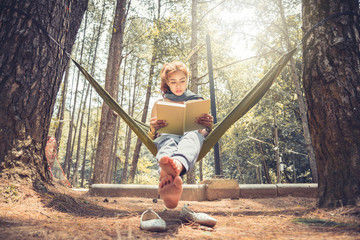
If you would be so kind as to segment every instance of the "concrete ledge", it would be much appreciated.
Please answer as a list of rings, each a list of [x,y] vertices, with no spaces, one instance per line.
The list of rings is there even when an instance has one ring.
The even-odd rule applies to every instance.
[[[158,185],[148,185],[126,184],[93,184],[89,189],[89,196],[113,197],[135,197],[154,198],[158,198]],[[205,185],[190,184],[188,185],[183,185],[183,192],[181,200],[190,201],[203,201],[207,200],[205,194]]]
[[[316,184],[305,184],[297,183],[299,184],[294,183],[296,184],[277,184],[277,192],[278,196],[288,196],[307,197],[317,197],[318,195],[318,185]]]
[[[201,183],[205,185],[205,189],[206,199],[209,200],[216,200],[224,198],[237,199],[239,198],[239,185],[237,180],[229,179],[212,179],[210,180],[206,180],[202,182]]]
[[[208,181],[204,181],[205,184],[183,184],[183,192],[181,200],[190,201],[197,201],[216,200],[226,198],[264,198],[284,196],[309,197],[316,197],[318,193],[318,184],[239,184],[234,184],[234,180],[228,181],[230,180],[215,181],[212,180]],[[133,197],[158,198],[158,186],[156,185],[119,184],[93,184],[89,189],[89,196],[112,197]]]
[[[201,184],[184,184],[183,187],[183,192],[181,198],[181,200],[190,201],[203,201],[207,200],[206,195],[205,185]]]
[[[277,197],[278,194],[277,190],[277,186],[274,184],[241,184],[239,185],[240,191],[239,196],[242,198],[262,198],[273,197]]]
[[[90,188],[89,187],[89,192],[90,196],[113,197],[136,197],[153,198],[157,198],[158,196],[158,186],[156,185],[148,185],[126,184],[92,184]]]

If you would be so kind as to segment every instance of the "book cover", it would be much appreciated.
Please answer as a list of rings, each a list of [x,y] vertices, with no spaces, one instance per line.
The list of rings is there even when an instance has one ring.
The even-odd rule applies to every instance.
[[[159,101],[156,106],[157,108],[157,119],[162,120],[166,120],[168,124],[167,126],[158,130],[159,133],[168,133],[180,135],[184,135],[184,132],[196,130],[204,128],[202,125],[195,123],[195,119],[205,113],[209,113],[210,107],[210,100],[194,100],[192,101],[188,101],[183,104],[163,101]]]

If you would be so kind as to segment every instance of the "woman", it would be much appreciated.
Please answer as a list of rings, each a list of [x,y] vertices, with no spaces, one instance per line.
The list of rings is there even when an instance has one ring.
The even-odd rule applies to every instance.
[[[189,71],[182,62],[176,61],[164,65],[161,71],[161,91],[163,96],[163,100],[158,100],[153,106],[150,123],[151,130],[148,134],[153,138],[158,150],[156,157],[160,165],[159,192],[160,196],[163,200],[166,207],[173,208],[177,206],[182,194],[182,179],[179,177],[192,169],[195,164],[205,138],[211,130],[213,123],[213,117],[209,114],[203,114],[196,119],[197,123],[203,125],[204,129],[194,131],[186,132],[183,136],[171,134],[164,134],[158,135],[157,130],[167,125],[166,121],[161,119],[157,119],[156,103],[159,101],[166,101],[179,103],[183,103],[187,101],[198,100],[203,98],[187,89],[188,83]]]

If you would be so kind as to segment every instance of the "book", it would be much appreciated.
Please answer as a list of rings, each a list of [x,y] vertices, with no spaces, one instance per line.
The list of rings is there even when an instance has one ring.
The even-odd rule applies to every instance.
[[[205,128],[201,125],[195,122],[196,118],[200,116],[205,113],[209,113],[210,107],[210,100],[194,100],[192,101],[188,101],[183,104],[179,103],[169,102],[165,101],[161,101],[157,102],[156,107],[157,115],[157,119],[162,120],[166,120],[168,125],[158,130],[159,133],[168,133],[173,134],[182,135],[186,132]]]

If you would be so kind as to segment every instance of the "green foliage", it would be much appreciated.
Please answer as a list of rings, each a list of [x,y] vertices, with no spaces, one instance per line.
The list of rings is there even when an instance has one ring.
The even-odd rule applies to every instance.
[[[139,161],[137,167],[137,172],[135,176],[135,183],[140,184],[146,184],[157,185],[159,176],[158,178],[157,170],[154,169],[154,165],[156,165],[147,158],[139,158]]]

